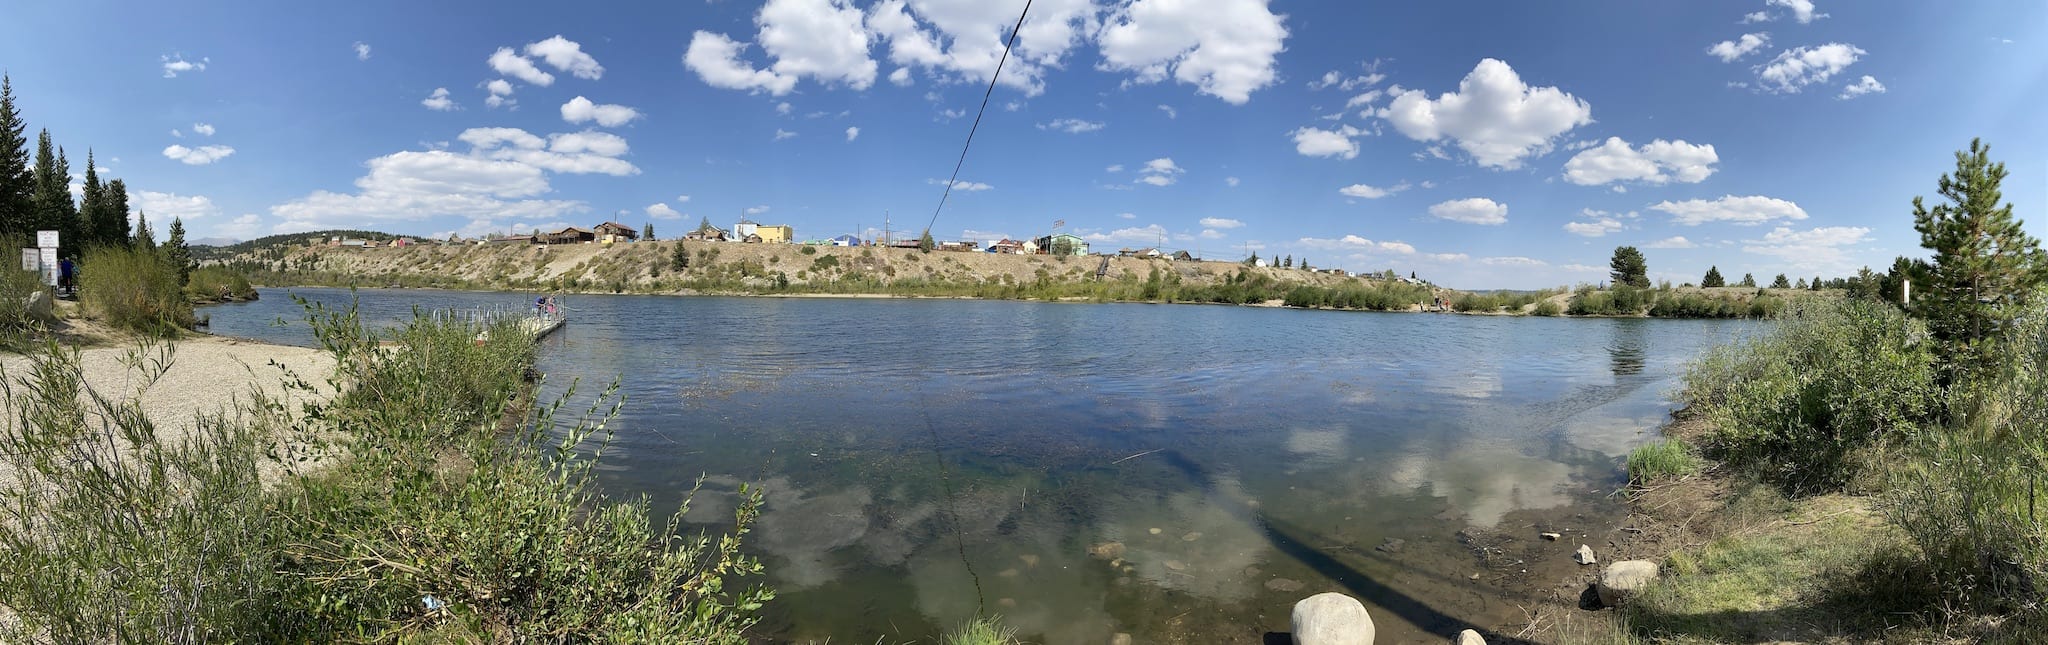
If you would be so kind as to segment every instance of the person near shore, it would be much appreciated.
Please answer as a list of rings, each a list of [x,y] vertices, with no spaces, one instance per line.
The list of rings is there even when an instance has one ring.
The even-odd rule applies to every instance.
[[[59,262],[60,273],[59,286],[67,292],[75,294],[76,290],[75,281],[75,267],[71,259],[65,258]]]

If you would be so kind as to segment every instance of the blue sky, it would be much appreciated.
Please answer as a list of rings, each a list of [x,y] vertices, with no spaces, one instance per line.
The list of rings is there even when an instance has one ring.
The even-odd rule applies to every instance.
[[[1840,275],[1919,251],[1909,212],[1972,137],[1983,136],[2010,171],[2004,194],[2039,237],[2047,194],[2048,4],[2032,0],[1943,3],[1827,0],[1330,3],[1248,0],[1037,0],[934,235],[942,239],[1041,236],[1057,219],[1104,249],[1162,244],[1220,258],[1280,254],[1352,270],[1411,270],[1453,286],[1528,288],[1600,280],[1615,245],[1643,246],[1655,278],[1694,282],[1710,263],[1731,275]],[[0,57],[31,129],[48,128],[81,173],[87,147],[155,221],[183,216],[196,237],[238,238],[337,226],[426,235],[471,234],[616,220],[674,236],[706,217],[725,227],[745,214],[815,239],[883,226],[915,231],[929,221],[1020,3],[967,0],[733,0],[568,8],[556,3],[118,3],[10,3]]]

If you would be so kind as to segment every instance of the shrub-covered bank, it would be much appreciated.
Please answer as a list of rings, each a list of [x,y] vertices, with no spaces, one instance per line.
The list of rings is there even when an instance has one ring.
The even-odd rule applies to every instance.
[[[1712,352],[1694,365],[1685,378],[1683,401],[1694,424],[1677,452],[1668,441],[1643,447],[1629,460],[1648,514],[1655,515],[1692,489],[1711,501],[1652,525],[1691,525],[1700,517],[1750,517],[1756,521],[1732,522],[1663,558],[1665,578],[1620,612],[1621,638],[1684,642],[1800,640],[2010,642],[2048,642],[2048,411],[2048,258],[1999,199],[2004,169],[1975,141],[1938,185],[1945,202],[1930,208],[1914,199],[1915,224],[1931,262],[1901,262],[1896,274],[1914,277],[1917,299],[1909,303],[1870,289],[1839,300],[1812,300],[1788,305],[1768,334]],[[1682,466],[1697,452],[1712,477],[1688,479]]]
[[[328,380],[342,395],[326,403],[299,406],[256,396],[224,414],[203,416],[184,440],[166,440],[128,393],[94,391],[83,384],[76,351],[49,344],[32,351],[24,367],[0,376],[8,406],[0,437],[0,555],[10,572],[0,579],[0,601],[17,621],[0,626],[6,642],[391,641],[525,641],[738,642],[768,592],[748,581],[761,567],[737,549],[758,508],[758,496],[745,491],[731,531],[687,536],[677,518],[651,518],[644,500],[606,501],[592,489],[591,471],[610,433],[605,422],[621,401],[609,392],[597,406],[562,424],[560,403],[534,404],[522,375],[534,349],[522,335],[504,326],[478,344],[478,325],[423,317],[387,338],[372,335],[349,313],[314,309],[310,318],[340,368]],[[150,343],[133,353],[134,387],[145,388],[176,356],[175,345]]]

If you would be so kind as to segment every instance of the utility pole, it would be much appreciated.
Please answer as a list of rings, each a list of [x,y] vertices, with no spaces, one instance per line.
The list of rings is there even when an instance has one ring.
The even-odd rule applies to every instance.
[[[886,247],[891,246],[892,241],[891,234],[891,221],[889,217],[889,213],[887,209],[885,209],[885,230],[883,238],[883,245]]]

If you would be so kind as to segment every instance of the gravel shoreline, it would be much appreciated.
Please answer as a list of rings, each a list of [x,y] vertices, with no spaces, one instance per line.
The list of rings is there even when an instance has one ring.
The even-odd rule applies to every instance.
[[[336,362],[323,350],[277,345],[206,335],[194,335],[174,342],[175,350],[170,366],[158,380],[140,393],[140,402],[145,413],[156,424],[161,439],[176,441],[190,432],[198,415],[230,410],[237,400],[246,400],[252,391],[260,391],[271,397],[291,397],[289,403],[304,402],[306,392],[288,392],[284,384],[298,378],[316,386],[314,396],[323,401],[333,395],[325,382]],[[138,373],[127,366],[123,358],[137,347],[133,343],[80,349],[80,366],[86,385],[113,399],[126,399],[142,384]],[[10,381],[26,376],[29,360],[22,355],[0,355],[0,363]]]

